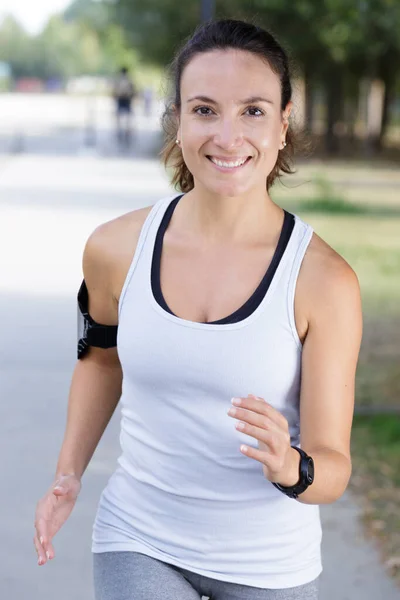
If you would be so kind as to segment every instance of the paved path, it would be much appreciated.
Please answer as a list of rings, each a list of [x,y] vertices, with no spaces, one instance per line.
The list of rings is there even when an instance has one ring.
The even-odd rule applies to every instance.
[[[92,523],[99,495],[115,465],[118,454],[118,411],[111,422],[85,475],[80,499],[67,525],[56,538],[56,560],[42,568],[37,567],[32,543],[34,506],[38,498],[50,483],[64,428],[67,391],[75,359],[76,331],[76,313],[75,296],[81,277],[81,254],[85,240],[96,225],[133,208],[148,205],[170,192],[163,170],[153,161],[139,158],[128,160],[103,153],[88,155],[75,149],[70,155],[49,156],[44,151],[0,161],[0,307],[1,323],[0,362],[0,443],[1,493],[0,497],[1,533],[0,598],[19,600],[92,600],[90,540]],[[333,506],[322,507],[324,532],[323,555],[325,569],[322,578],[321,600],[399,600],[400,594],[379,564],[377,552],[363,536],[358,521],[358,507],[348,494]],[[142,132],[142,144],[150,149],[155,140]]]

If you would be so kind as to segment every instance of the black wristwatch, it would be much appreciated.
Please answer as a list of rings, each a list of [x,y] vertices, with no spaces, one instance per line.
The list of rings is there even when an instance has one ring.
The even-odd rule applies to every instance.
[[[274,482],[272,482],[274,486],[289,497],[295,499],[309,487],[314,482],[314,463],[312,457],[306,454],[306,452],[295,446],[291,446],[300,453],[299,477],[299,481],[295,486],[286,487]]]

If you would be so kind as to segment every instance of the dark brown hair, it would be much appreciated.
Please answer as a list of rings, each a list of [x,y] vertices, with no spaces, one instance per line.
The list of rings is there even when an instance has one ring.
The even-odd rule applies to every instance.
[[[262,58],[280,78],[281,88],[281,111],[285,109],[292,97],[292,87],[290,79],[288,56],[273,35],[260,27],[239,20],[225,19],[207,23],[199,27],[176,55],[170,66],[170,74],[173,86],[173,97],[169,101],[162,116],[162,124],[165,135],[165,144],[161,154],[165,167],[173,167],[172,185],[186,193],[195,187],[193,176],[185,164],[181,150],[176,143],[176,138],[178,127],[176,112],[181,110],[181,96],[180,91],[182,74],[185,68],[196,55],[214,50],[235,49],[250,52]],[[266,185],[268,190],[282,173],[290,174],[294,172],[292,168],[292,160],[295,148],[295,136],[290,124],[286,136],[286,147],[279,152],[276,164],[267,178]]]

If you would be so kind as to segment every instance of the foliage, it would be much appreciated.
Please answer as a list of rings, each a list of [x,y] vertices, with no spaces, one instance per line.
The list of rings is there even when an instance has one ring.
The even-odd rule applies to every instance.
[[[17,20],[10,16],[5,18],[0,28],[0,60],[9,63],[12,67],[13,72],[21,76],[28,74],[34,64],[35,58],[30,51],[30,42],[29,37]]]
[[[66,22],[80,23],[86,25],[86,27],[98,33],[104,32],[112,21],[112,9],[110,4],[106,1],[80,0],[73,0],[64,12],[63,17]]]
[[[200,3],[196,0],[186,0],[183,11],[182,5],[174,0],[137,0],[133,3],[129,0],[116,0],[114,11],[115,17],[125,29],[130,43],[139,50],[142,60],[163,66],[170,61],[175,51],[190,34],[199,23],[200,17]]]
[[[36,36],[29,36],[13,17],[6,18],[0,26],[0,60],[10,63],[14,78],[24,77],[55,78],[65,79],[82,74],[89,75],[108,75],[114,72],[123,64],[133,70],[138,63],[137,54],[128,42],[123,28],[112,22],[110,12],[103,2],[94,2],[90,0],[76,0],[65,13],[51,17],[42,32]]]
[[[216,17],[242,18],[253,21],[270,28],[289,46],[302,67],[310,65],[319,75],[323,75],[327,64],[351,65],[352,69],[357,68],[359,74],[369,72],[372,64],[378,69],[384,59],[388,59],[390,55],[400,52],[400,3],[396,0],[320,0],[299,0],[294,3],[290,0],[216,0]],[[121,24],[127,28],[131,40],[140,50],[144,59],[156,60],[163,64],[169,62],[177,45],[193,31],[200,19],[201,0],[186,0],[184,12],[177,0],[135,0],[115,0],[115,13]]]

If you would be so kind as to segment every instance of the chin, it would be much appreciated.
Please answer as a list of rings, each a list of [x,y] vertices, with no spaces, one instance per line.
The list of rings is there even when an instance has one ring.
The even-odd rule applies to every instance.
[[[201,184],[209,193],[215,196],[223,197],[228,198],[240,197],[247,193],[251,190],[251,186],[246,182],[223,182],[225,183],[217,182],[214,184],[210,182],[205,182]]]

